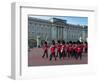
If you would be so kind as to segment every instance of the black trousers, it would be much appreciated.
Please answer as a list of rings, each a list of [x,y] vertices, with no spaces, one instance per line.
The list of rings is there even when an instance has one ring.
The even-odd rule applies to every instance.
[[[45,50],[42,57],[44,58],[45,54],[48,59],[48,52],[49,51]]]
[[[50,54],[50,62],[52,59],[52,57],[54,57],[56,61],[56,57],[55,53],[56,52]]]

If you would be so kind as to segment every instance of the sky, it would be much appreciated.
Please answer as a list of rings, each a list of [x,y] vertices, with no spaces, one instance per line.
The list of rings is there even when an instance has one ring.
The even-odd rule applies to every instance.
[[[55,18],[64,19],[62,20],[67,20],[67,23],[77,25],[87,25],[88,27],[88,17],[82,17],[70,16],[38,16],[34,15],[36,16],[29,16],[31,17],[40,18],[38,19],[43,19],[47,20],[54,17]]]

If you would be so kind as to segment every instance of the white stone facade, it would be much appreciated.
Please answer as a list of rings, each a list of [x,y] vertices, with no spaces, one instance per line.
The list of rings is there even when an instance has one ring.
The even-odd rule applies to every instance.
[[[37,36],[41,37],[40,38],[40,41],[46,41],[51,42],[53,40],[57,41],[58,40],[65,40],[66,42],[71,41],[78,41],[80,38],[81,36],[82,41],[86,41],[87,40],[88,32],[87,34],[88,27],[86,26],[74,25],[66,23],[66,21],[61,19],[55,18],[53,18],[49,20],[45,20],[31,17],[28,17],[28,37],[29,41],[31,39],[37,40]]]

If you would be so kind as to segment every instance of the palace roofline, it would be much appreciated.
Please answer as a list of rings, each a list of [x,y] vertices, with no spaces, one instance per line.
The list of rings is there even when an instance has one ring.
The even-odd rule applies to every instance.
[[[57,23],[53,23],[52,21],[49,21],[54,18],[52,18],[49,20],[42,19],[33,17],[28,17],[28,20],[39,22],[47,23],[51,24],[55,24]],[[70,26],[76,26],[74,27],[80,26],[81,27],[88,28],[88,26],[86,25],[79,25],[78,23],[78,25],[67,23],[64,24]],[[59,18],[55,18],[53,19],[57,19]],[[60,20],[62,20],[61,18]],[[64,19],[63,21],[65,21]]]

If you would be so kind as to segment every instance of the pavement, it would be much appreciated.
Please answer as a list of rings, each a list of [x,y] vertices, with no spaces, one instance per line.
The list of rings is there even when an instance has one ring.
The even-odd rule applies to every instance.
[[[34,49],[30,49],[28,53],[28,65],[29,67],[34,66],[45,66],[58,65],[72,65],[83,64],[87,64],[88,62],[88,56],[85,52],[82,56],[82,57],[81,61],[80,59],[76,60],[75,58],[71,58],[65,57],[65,59],[61,59],[61,61],[57,56],[57,58],[56,62],[54,58],[53,57],[51,61],[49,60],[49,56],[47,59],[46,56],[43,58],[42,57],[43,53],[43,49],[41,48],[32,48]],[[50,52],[48,49],[48,53],[50,56]]]

